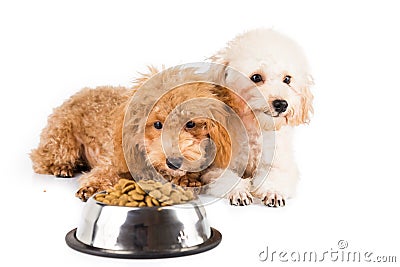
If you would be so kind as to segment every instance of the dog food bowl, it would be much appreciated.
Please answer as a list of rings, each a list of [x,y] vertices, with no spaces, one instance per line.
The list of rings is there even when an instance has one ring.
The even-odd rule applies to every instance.
[[[143,259],[175,257],[200,253],[216,247],[220,242],[222,237],[219,231],[209,226],[204,207],[199,202],[193,201],[183,204],[161,207],[127,207],[107,205],[97,201],[93,197],[88,200],[83,210],[83,214],[79,226],[69,232],[66,236],[66,243],[72,248],[81,252],[99,256],[122,258],[139,258]]]

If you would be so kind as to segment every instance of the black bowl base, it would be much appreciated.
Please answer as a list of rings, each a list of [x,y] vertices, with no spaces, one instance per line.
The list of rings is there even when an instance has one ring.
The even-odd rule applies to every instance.
[[[67,245],[73,249],[83,253],[99,256],[115,258],[136,259],[149,259],[168,258],[184,256],[191,255],[207,251],[212,249],[219,245],[222,239],[222,234],[217,230],[211,227],[211,236],[208,240],[201,244],[196,246],[186,248],[163,251],[136,251],[118,250],[104,249],[90,246],[83,243],[76,238],[76,228],[67,233],[65,240]]]

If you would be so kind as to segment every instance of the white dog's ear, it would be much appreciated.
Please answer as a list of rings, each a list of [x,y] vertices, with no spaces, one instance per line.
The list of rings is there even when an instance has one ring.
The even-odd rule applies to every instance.
[[[300,113],[301,115],[299,119],[299,123],[307,123],[310,121],[310,117],[313,113],[314,112],[313,105],[312,106],[314,97],[310,89],[314,84],[314,82],[313,78],[310,74],[306,74],[305,80],[304,84],[301,89],[301,111]]]
[[[229,88],[243,96],[244,92],[246,94],[250,94],[250,92],[247,92],[252,88],[256,88],[255,84],[244,74],[233,68],[229,66],[226,66],[224,70],[224,77],[225,85]]]
[[[229,62],[227,58],[227,52],[226,48],[224,48],[215,53],[213,56],[209,57],[209,60],[211,60],[211,62],[218,63],[227,66],[229,65]]]

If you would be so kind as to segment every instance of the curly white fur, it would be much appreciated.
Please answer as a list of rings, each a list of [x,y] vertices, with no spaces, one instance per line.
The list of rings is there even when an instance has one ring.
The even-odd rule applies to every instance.
[[[254,29],[238,36],[228,43],[227,47],[221,50],[211,57],[212,61],[226,66],[225,84],[235,91],[253,108],[262,129],[262,137],[258,145],[262,147],[261,161],[258,165],[252,178],[252,186],[241,186],[227,196],[232,200],[238,195],[249,195],[249,189],[254,197],[260,198],[267,206],[284,206],[287,198],[293,197],[299,177],[299,172],[294,157],[292,145],[293,127],[309,121],[309,116],[313,111],[312,104],[313,96],[309,89],[314,84],[309,70],[309,66],[302,50],[293,40],[275,31],[268,29]],[[287,104],[286,109],[280,112],[274,105],[274,100],[284,100]],[[254,74],[258,74],[256,88],[248,85]],[[240,116],[244,118],[248,115],[239,107]],[[255,94],[257,88],[261,92],[264,99]],[[256,145],[252,149],[253,154],[259,153]],[[251,201],[241,201],[246,204]],[[248,120],[244,122],[251,124]],[[236,159],[242,161],[247,159]],[[258,157],[253,155],[253,159]]]

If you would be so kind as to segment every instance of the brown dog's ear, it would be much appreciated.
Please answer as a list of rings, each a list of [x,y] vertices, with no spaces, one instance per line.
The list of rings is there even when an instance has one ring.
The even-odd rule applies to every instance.
[[[147,66],[148,69],[147,72],[143,73],[139,72],[138,73],[140,76],[133,81],[134,85],[133,88],[135,91],[140,87],[153,76],[160,72],[158,68],[152,65]],[[161,69],[162,71],[165,70],[165,66],[163,65]]]
[[[210,137],[215,145],[216,151],[216,155],[213,163],[215,167],[224,169],[227,168],[231,160],[232,148],[231,140],[229,134],[225,128],[222,124],[216,121],[212,120],[209,126],[208,124]]]

